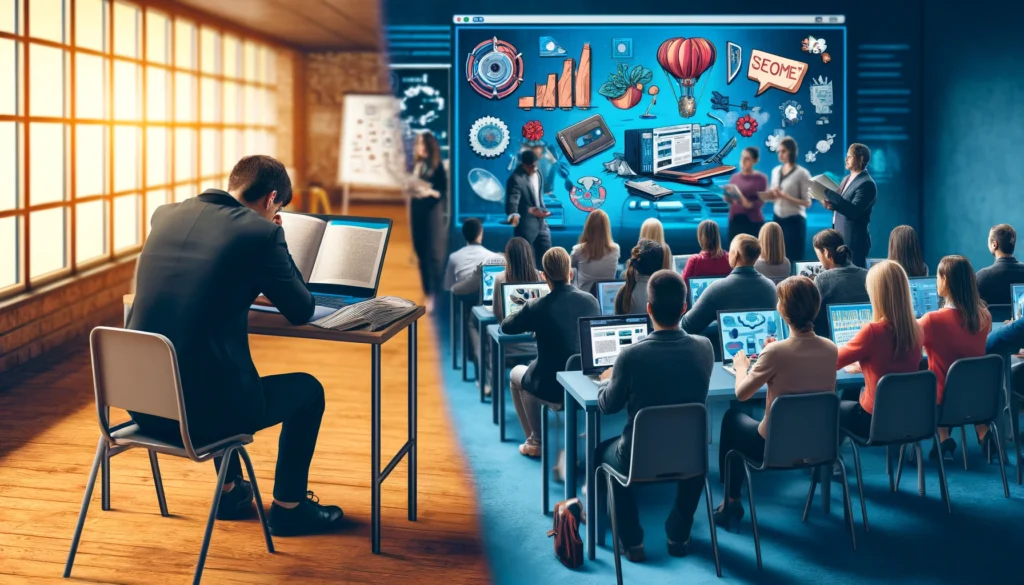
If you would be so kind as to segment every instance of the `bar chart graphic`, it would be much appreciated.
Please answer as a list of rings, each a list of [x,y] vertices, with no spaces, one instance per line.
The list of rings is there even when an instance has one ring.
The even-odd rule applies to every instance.
[[[582,49],[578,66],[575,59],[571,58],[564,59],[561,73],[551,73],[547,75],[545,82],[535,84],[535,92],[533,96],[518,97],[518,108],[528,111],[538,108],[550,111],[557,109],[572,110],[574,107],[583,110],[589,109],[591,104],[591,50],[590,43],[585,43]]]

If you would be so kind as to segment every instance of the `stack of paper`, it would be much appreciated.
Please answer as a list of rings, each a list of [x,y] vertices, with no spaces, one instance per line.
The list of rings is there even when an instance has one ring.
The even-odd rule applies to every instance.
[[[826,174],[822,174],[812,178],[812,183],[808,190],[811,196],[823,204],[827,202],[828,198],[825,192],[826,188],[838,193],[840,189],[838,185]]]
[[[318,327],[342,331],[365,329],[371,331],[377,331],[382,329],[414,311],[417,306],[414,302],[397,297],[386,296],[366,300],[355,304],[344,307],[329,315],[310,323]]]

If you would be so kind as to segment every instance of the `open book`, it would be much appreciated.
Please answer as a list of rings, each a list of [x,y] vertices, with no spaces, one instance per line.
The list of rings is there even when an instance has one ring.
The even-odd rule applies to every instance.
[[[839,193],[840,188],[831,177],[826,174],[822,174],[811,178],[813,179],[808,190],[811,196],[823,204],[827,202],[828,198],[825,191],[826,188]]]
[[[312,216],[290,213],[282,213],[281,218],[289,251],[305,282],[316,284],[332,284],[374,289],[388,235],[388,226],[352,220],[333,220],[329,222]]]
[[[310,321],[312,325],[322,328],[344,331],[349,330],[361,330],[378,331],[411,313],[417,309],[417,305],[411,301],[397,297],[387,296],[368,300],[341,308],[329,315],[316,320]]]

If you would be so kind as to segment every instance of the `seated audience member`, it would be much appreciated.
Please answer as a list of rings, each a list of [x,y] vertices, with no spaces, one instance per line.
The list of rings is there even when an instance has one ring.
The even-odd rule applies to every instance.
[[[905,272],[898,263],[886,260],[872,267],[868,272],[866,287],[872,307],[872,322],[867,324],[838,352],[837,370],[858,362],[866,383],[858,401],[844,400],[840,402],[840,422],[842,427],[862,437],[869,436],[877,383],[885,375],[891,373],[907,373],[919,371],[921,362],[922,332],[914,316],[908,280]]]
[[[935,374],[937,383],[937,403],[942,404],[947,371],[957,359],[984,356],[987,337],[991,327],[991,317],[984,304],[979,297],[973,267],[965,256],[945,256],[939,264],[937,272],[937,292],[945,301],[945,307],[922,316],[918,322],[922,330],[924,347],[928,360],[928,368]],[[939,427],[938,431],[943,456],[951,459],[956,449],[956,441],[951,438],[947,427]],[[975,425],[979,442],[983,447],[987,437],[987,425]],[[936,456],[934,443],[931,456]]]
[[[541,402],[560,408],[563,403],[564,391],[556,379],[557,372],[563,371],[569,357],[580,352],[578,321],[579,317],[600,316],[600,308],[596,298],[579,290],[571,284],[572,274],[570,255],[561,246],[547,250],[542,259],[543,275],[551,291],[546,296],[530,301],[516,313],[508,316],[501,324],[502,331],[509,334],[535,333],[538,357],[527,366],[515,366],[510,375],[512,398],[527,441],[519,447],[521,455],[539,458],[541,445],[540,432]]]
[[[827,229],[816,234],[813,240],[813,247],[819,261],[822,265],[823,271],[816,276],[814,281],[821,295],[821,307],[815,320],[815,333],[820,336],[831,337],[827,308],[828,305],[853,303],[865,303],[869,301],[865,283],[868,271],[852,263],[851,250],[845,245],[842,235],[834,229]]]
[[[451,294],[462,296],[480,294],[483,266],[506,266],[506,257],[502,254],[494,254],[476,266],[471,276],[457,282],[451,287]]]
[[[888,249],[888,259],[899,263],[904,269],[908,277],[917,277],[928,276],[929,270],[923,259],[923,253],[916,232],[911,226],[901,225],[894,228],[890,234]]]
[[[701,250],[699,254],[691,255],[688,259],[682,275],[684,282],[688,284],[689,278],[706,277],[716,277],[728,275],[731,270],[728,254],[723,250],[720,235],[720,231],[716,222],[712,220],[704,220],[697,226],[697,237]]]
[[[777,305],[776,285],[753,268],[761,253],[759,241],[748,234],[739,234],[732,242],[728,257],[733,270],[725,279],[710,284],[691,309],[686,313],[681,324],[684,330],[693,334],[702,334],[710,324],[716,322],[719,310],[770,309]],[[716,343],[717,339],[711,339],[712,343]]]
[[[640,240],[647,239],[652,240],[660,244],[664,251],[662,269],[673,269],[672,258],[672,252],[665,239],[663,224],[657,218],[648,218],[642,223],[639,238]]]
[[[615,279],[620,251],[619,246],[613,241],[609,218],[603,210],[598,209],[591,212],[588,216],[578,242],[572,249],[571,254],[572,266],[575,272],[576,286],[582,291],[594,294],[593,286],[600,281]]]
[[[1016,237],[1014,228],[1006,224],[998,224],[991,229],[988,239],[988,248],[995,258],[994,264],[977,271],[977,282],[980,296],[983,301],[990,305],[999,304],[1003,305],[1012,304],[1011,295],[1011,285],[1024,283],[1024,264],[1020,263],[1014,256]]]
[[[724,482],[726,466],[726,456],[730,450],[736,450],[755,461],[761,461],[764,451],[769,415],[773,401],[780,395],[834,391],[836,383],[836,371],[832,364],[838,359],[838,351],[832,340],[816,335],[813,330],[814,316],[818,313],[821,299],[818,289],[808,277],[794,276],[788,278],[778,285],[778,310],[790,329],[790,337],[782,341],[768,340],[759,358],[751,367],[748,358],[742,350],[733,357],[736,374],[735,391],[737,400],[746,401],[755,395],[761,387],[768,384],[764,418],[759,422],[737,408],[731,408],[726,412],[721,425],[719,456],[720,474]],[[738,525],[744,513],[740,497],[745,474],[742,460],[734,457],[727,463],[731,466],[725,499],[714,514],[715,523],[728,529]]]
[[[598,448],[598,457],[623,474],[629,474],[634,419],[641,409],[654,406],[705,403],[714,361],[712,349],[707,339],[689,335],[679,329],[678,322],[685,308],[686,290],[680,276],[669,270],[659,270],[649,279],[646,309],[652,320],[654,331],[644,339],[622,350],[613,367],[602,373],[602,379],[611,381],[597,394],[602,413],[611,414],[626,408],[628,417],[621,436],[603,442]],[[678,482],[674,507],[665,523],[669,555],[684,556],[688,551],[693,517],[699,502],[705,478],[701,476]],[[613,483],[616,518],[620,543],[629,561],[638,562],[644,559],[643,535],[632,490]]]
[[[761,227],[758,237],[761,248],[761,256],[754,265],[756,271],[775,282],[778,282],[788,277],[791,272],[791,264],[786,255],[784,236],[781,228],[776,222],[768,222]]]
[[[627,262],[625,277],[625,283],[617,293],[614,301],[615,315],[638,313],[642,313],[648,302],[647,293],[649,279],[653,273],[661,269],[663,262],[664,248],[655,241],[642,238],[632,251],[631,257]]]
[[[466,241],[466,245],[452,253],[448,259],[444,280],[444,289],[451,291],[456,283],[470,278],[481,263],[496,255],[482,246],[483,230],[481,221],[476,218],[469,218],[463,223],[462,232]]]
[[[308,373],[292,373],[260,377],[250,355],[246,316],[260,292],[293,324],[305,324],[314,313],[314,301],[290,255],[278,212],[292,200],[291,182],[283,164],[268,156],[243,157],[230,173],[227,192],[211,188],[196,197],[156,208],[152,218],[152,227],[138,261],[136,294],[126,328],[164,335],[174,344],[188,418],[188,429],[194,445],[207,445],[232,436],[252,433],[281,424],[272,506],[268,514],[271,533],[277,536],[309,534],[338,528],[344,515],[340,507],[320,505],[307,486],[310,467],[325,406],[324,386]],[[252,515],[253,489],[242,477],[238,453],[230,458],[216,518],[236,519]],[[129,413],[143,433],[173,443],[181,438],[180,422],[141,413]],[[215,468],[225,464],[218,457]]]
[[[503,296],[501,292],[503,284],[513,284],[541,282],[541,273],[535,268],[536,264],[533,253],[533,247],[522,237],[512,237],[505,246],[505,263],[506,267],[504,271],[495,275],[494,284],[494,293],[492,299],[492,310],[495,318],[501,321],[503,317]]]

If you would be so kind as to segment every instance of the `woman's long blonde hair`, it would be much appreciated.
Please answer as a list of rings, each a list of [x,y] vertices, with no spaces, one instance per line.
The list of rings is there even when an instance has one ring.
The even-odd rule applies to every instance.
[[[598,261],[613,251],[614,242],[608,215],[602,210],[598,209],[591,212],[586,219],[584,227],[578,241],[584,257],[589,261]]]
[[[663,269],[671,269],[672,265],[672,253],[665,239],[663,224],[657,218],[649,218],[641,224],[640,239],[648,239],[656,242],[660,244],[663,250]]]
[[[899,355],[920,348],[923,335],[914,315],[908,278],[902,266],[894,261],[886,260],[872,267],[868,273],[866,281],[867,292],[872,306],[873,318],[875,322],[886,321],[892,330],[895,355]]]
[[[758,238],[761,246],[761,257],[768,265],[781,265],[786,258],[784,236],[780,225],[774,222],[766,222],[760,230]]]

